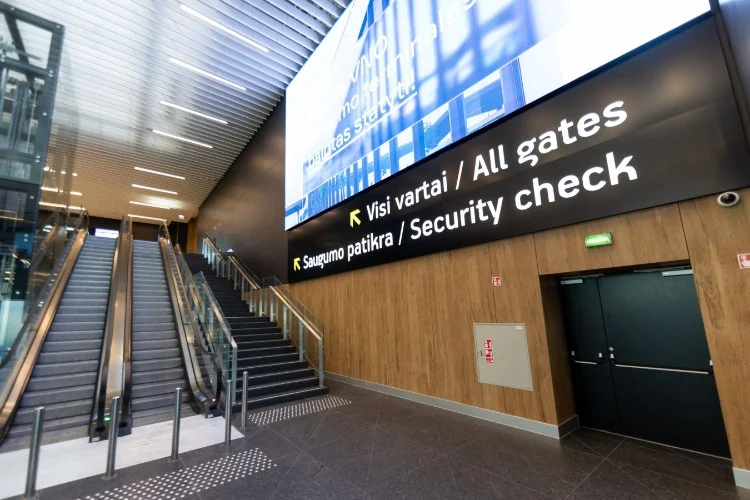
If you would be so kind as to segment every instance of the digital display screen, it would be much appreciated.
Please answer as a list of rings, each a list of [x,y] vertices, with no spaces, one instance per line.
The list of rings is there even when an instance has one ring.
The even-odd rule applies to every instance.
[[[710,10],[709,0],[354,0],[286,90],[285,179],[285,227],[289,229],[448,146],[454,142],[527,105]]]

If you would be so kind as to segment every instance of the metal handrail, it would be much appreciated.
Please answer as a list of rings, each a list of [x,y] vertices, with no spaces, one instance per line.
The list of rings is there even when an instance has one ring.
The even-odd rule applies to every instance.
[[[306,358],[318,373],[320,386],[323,386],[324,374],[324,341],[322,329],[308,320],[306,312],[299,309],[292,299],[280,291],[281,282],[275,277],[267,278],[275,284],[266,287],[258,278],[253,279],[250,275],[255,276],[238,256],[227,254],[223,254],[209,237],[204,237],[203,242],[204,256],[210,261],[218,257],[222,265],[212,266],[217,275],[232,281],[235,289],[239,289],[243,300],[248,302],[250,312],[262,317],[267,311],[272,322],[278,319],[279,301],[281,305],[282,329],[285,341],[289,336],[291,323],[296,319],[299,331],[297,346],[300,353],[300,361]],[[304,332],[309,331],[318,343],[318,358],[317,363],[308,356],[309,351],[305,351]],[[268,312],[266,308],[266,298],[264,292],[267,288],[272,292],[267,298],[268,304]],[[291,321],[288,315],[289,311],[292,316]]]
[[[4,363],[9,364],[11,359],[16,361],[12,366],[2,366],[9,374],[4,385],[0,390],[0,443],[6,436],[30,377],[62,298],[64,290],[71,275],[87,234],[87,230],[82,228],[76,231],[74,237],[69,240],[64,252],[58,260],[40,296],[33,314],[29,314],[10,354],[4,358]]]
[[[106,320],[95,393],[89,427],[89,439],[103,439],[107,434],[107,426],[119,421],[121,429],[117,433],[129,433],[132,427],[131,410],[131,396],[132,304],[132,267],[133,247],[132,222],[123,216],[114,256]],[[118,397],[122,404],[117,409],[118,415],[112,415],[110,411],[112,399]]]
[[[195,338],[200,338],[199,329],[195,321],[193,312],[189,306],[188,289],[177,261],[176,253],[171,240],[166,222],[163,222],[160,229],[159,241],[166,274],[181,347],[191,390],[191,402],[196,411],[206,413],[207,405],[214,400],[214,395],[205,384],[196,352],[191,347],[196,345]],[[198,346],[202,354],[210,354],[199,340]]]
[[[189,267],[178,243],[173,247],[180,278],[182,282],[188,310],[193,313],[193,319],[199,316],[198,312],[203,308],[203,300],[198,292],[193,275],[189,271]],[[203,351],[207,353],[212,353],[211,346],[203,334],[199,334],[198,337]],[[205,333],[203,329],[196,323],[196,333]],[[184,268],[189,272],[182,272]]]

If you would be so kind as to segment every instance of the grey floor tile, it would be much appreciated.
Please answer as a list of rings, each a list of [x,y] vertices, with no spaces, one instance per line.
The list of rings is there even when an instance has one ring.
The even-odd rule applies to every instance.
[[[733,485],[724,487],[720,490],[687,480],[616,462],[612,462],[612,464],[656,493],[660,498],[674,500],[750,500],[750,492],[737,488]]]
[[[279,486],[272,498],[280,500],[312,500],[316,499],[335,500],[350,500],[364,498],[364,492],[347,481],[333,470],[315,459],[306,453],[302,453]]]
[[[434,408],[406,400],[385,396],[381,399],[378,420],[378,425],[389,424],[404,424],[412,420],[431,416],[434,412]]]
[[[410,472],[395,478],[378,488],[373,490],[369,490],[367,498],[376,500],[461,500],[460,495],[453,479],[450,467],[446,460],[441,457]]]
[[[334,410],[327,414],[315,431],[306,444],[307,448],[321,445],[332,441],[359,433],[374,426],[364,421]]]
[[[640,446],[629,440],[620,445],[608,458],[613,461],[686,480],[713,488],[728,491],[734,491],[734,484],[730,468],[727,474],[709,469],[682,455],[658,450],[651,447]]]
[[[308,449],[306,452],[325,465],[330,467],[351,483],[362,488],[366,487],[369,466],[375,438],[376,429],[372,428],[358,434],[340,439],[323,445]]]
[[[307,444],[310,438],[323,421],[328,411],[319,412],[293,418],[287,420],[266,425],[261,428],[268,428],[273,430],[300,448],[304,448]]]
[[[337,411],[371,424],[377,424],[378,420],[378,415],[381,403],[381,398],[364,398],[362,399],[353,399],[350,404],[336,408]]]
[[[232,441],[231,446],[231,453],[235,453],[249,449],[258,448],[262,451],[272,460],[301,451],[299,448],[271,429],[264,427],[249,438],[237,439]],[[182,454],[180,458],[186,467],[205,462],[226,456],[226,449],[223,443],[212,446],[192,451]]]
[[[561,440],[561,444],[572,449],[605,457],[614,451],[621,443],[625,441],[625,438],[617,435],[585,428],[581,428]]]
[[[562,446],[555,440],[529,434],[523,436],[510,433],[503,437],[488,438],[476,440],[448,454],[449,458],[479,467],[501,477],[553,496],[564,496],[568,494],[590,474],[603,459],[588,453],[582,453]]]
[[[417,468],[435,458],[440,454],[434,450],[424,447],[415,442],[404,439],[398,434],[387,428],[378,427],[376,431],[373,445],[373,449],[368,472],[367,489],[375,488],[394,478]]]
[[[452,474],[461,497],[465,499],[510,500],[544,500],[553,498],[541,493],[495,475],[489,472],[461,462],[451,461]]]
[[[594,470],[588,478],[573,491],[569,498],[573,500],[598,500],[602,499],[615,500],[637,499],[641,500],[658,500],[660,497],[643,484],[625,473],[610,462],[604,461]]]
[[[656,443],[629,438],[625,438],[626,442],[633,445],[666,453],[674,454],[685,457],[698,464],[723,476],[732,481],[732,463],[731,459],[707,455],[683,449],[666,446]]]

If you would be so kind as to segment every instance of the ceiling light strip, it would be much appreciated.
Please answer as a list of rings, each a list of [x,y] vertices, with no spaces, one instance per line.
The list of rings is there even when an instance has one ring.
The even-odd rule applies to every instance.
[[[224,32],[249,45],[265,53],[269,52],[268,48],[244,36],[197,11],[181,3],[180,7],[183,11],[200,20]]]
[[[150,207],[169,210],[170,208],[171,207],[160,205],[147,203],[134,201],[129,201],[130,205],[131,204]]]
[[[228,122],[222,119],[190,109],[185,107],[162,100],[161,99],[160,104],[169,107],[192,114],[224,125],[228,125]]]
[[[162,218],[145,216],[141,215],[133,214],[128,214],[128,217],[133,218],[137,218],[149,220],[162,221],[166,221],[166,219]]]
[[[185,62],[180,60],[173,57],[169,57],[169,61],[179,66],[194,72],[228,86],[234,88],[243,92],[247,91],[247,88],[224,78],[204,70]]]
[[[165,132],[159,130],[153,129],[152,132],[156,134],[192,144],[211,149],[214,147],[211,145],[186,138]]]
[[[138,171],[150,173],[167,177],[183,180],[185,180],[185,177],[177,175],[161,172],[141,167],[134,167],[134,169]]]
[[[165,193],[175,195],[179,194],[177,192],[163,189],[146,186],[138,184],[132,184],[132,187],[148,190]]]

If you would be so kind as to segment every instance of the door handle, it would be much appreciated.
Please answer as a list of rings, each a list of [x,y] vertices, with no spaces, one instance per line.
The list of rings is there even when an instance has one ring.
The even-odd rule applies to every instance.
[[[659,371],[678,373],[682,373],[702,375],[711,375],[713,370],[698,370],[676,369],[656,367],[621,364],[614,363],[613,366],[616,368],[623,368],[644,370]]]
[[[603,358],[602,353],[598,353],[598,357],[597,361],[589,361],[579,360],[575,359],[575,351],[571,351],[571,355],[574,359],[573,358],[573,362],[577,364],[592,365],[598,365],[602,363],[603,362]]]

